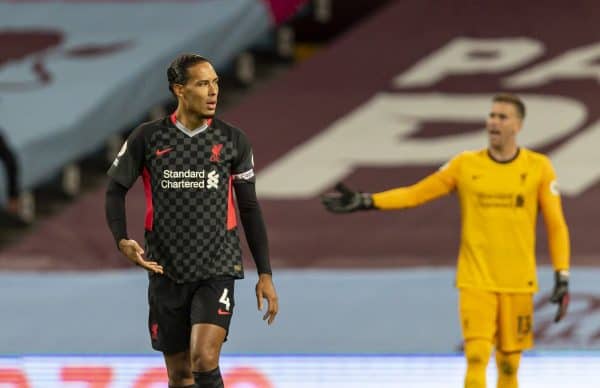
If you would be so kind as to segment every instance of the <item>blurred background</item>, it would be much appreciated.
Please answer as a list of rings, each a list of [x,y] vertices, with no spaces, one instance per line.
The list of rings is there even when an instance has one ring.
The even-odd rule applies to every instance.
[[[334,216],[325,212],[317,198],[342,180],[354,188],[371,192],[413,183],[462,150],[486,147],[484,124],[493,94],[503,91],[519,94],[529,109],[519,143],[549,155],[557,171],[572,242],[571,308],[566,320],[553,325],[554,306],[548,303],[553,277],[542,223],[538,229],[539,292],[536,296],[535,350],[526,354],[520,372],[522,387],[600,387],[600,205],[600,89],[600,14],[596,0],[542,2],[430,0],[0,0],[0,203],[4,209],[0,217],[0,387],[167,387],[161,355],[151,350],[147,332],[146,274],[130,266],[116,249],[104,219],[105,172],[125,138],[138,123],[171,113],[175,105],[167,89],[166,66],[180,52],[196,52],[211,59],[222,78],[218,115],[247,132],[254,148],[259,196],[268,227],[274,275],[281,306],[275,325],[267,328],[257,310],[253,287],[257,279],[250,255],[245,254],[246,278],[236,285],[236,311],[221,365],[228,387],[461,387],[464,367],[453,277],[461,225],[457,200],[454,195],[408,211]],[[127,204],[129,235],[142,241],[145,204],[141,183],[129,192]]]

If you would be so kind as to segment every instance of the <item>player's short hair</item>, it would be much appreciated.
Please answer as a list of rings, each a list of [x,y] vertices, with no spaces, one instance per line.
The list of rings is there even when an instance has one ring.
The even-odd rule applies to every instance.
[[[526,110],[525,105],[521,99],[517,96],[513,94],[507,93],[503,93],[494,95],[493,102],[498,102],[509,103],[514,105],[520,118],[524,119],[526,114]]]
[[[184,53],[175,58],[171,63],[167,70],[167,76],[169,84],[169,89],[174,96],[173,84],[179,84],[184,85],[188,81],[189,75],[187,69],[199,63],[207,62],[210,63],[210,61],[206,58],[197,54]]]

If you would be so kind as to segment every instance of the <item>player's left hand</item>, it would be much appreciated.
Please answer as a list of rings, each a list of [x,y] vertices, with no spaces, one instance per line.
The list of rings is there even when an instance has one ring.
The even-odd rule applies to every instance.
[[[370,194],[351,190],[342,183],[338,183],[335,187],[336,192],[326,194],[321,197],[321,201],[327,210],[334,213],[348,213],[360,210],[366,210],[373,209],[373,201]]]
[[[558,309],[553,322],[559,322],[566,315],[570,299],[568,287],[569,283],[569,273],[567,270],[555,271],[555,282],[552,294],[550,298],[550,302],[558,304]]]
[[[263,317],[263,321],[265,319],[270,326],[278,312],[278,299],[273,282],[272,281],[272,276],[269,274],[259,274],[259,279],[256,285],[256,293],[258,308],[259,311],[262,311],[263,307],[263,299],[266,299],[268,307],[266,312]]]

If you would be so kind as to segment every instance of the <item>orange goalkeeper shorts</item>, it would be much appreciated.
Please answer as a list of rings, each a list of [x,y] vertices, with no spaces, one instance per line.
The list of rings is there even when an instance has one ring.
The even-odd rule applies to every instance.
[[[473,289],[459,289],[459,310],[464,341],[472,339],[486,339],[495,344],[496,348],[505,352],[519,351],[531,348],[533,344],[533,293],[502,293]]]

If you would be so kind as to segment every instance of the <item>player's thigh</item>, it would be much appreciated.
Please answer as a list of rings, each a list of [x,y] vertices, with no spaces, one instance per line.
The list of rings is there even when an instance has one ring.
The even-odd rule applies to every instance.
[[[459,312],[462,332],[464,340],[479,339],[484,339],[493,342],[496,336],[498,305],[497,293],[481,290],[464,288],[466,289],[459,289]]]
[[[534,340],[533,335],[533,328],[534,324],[533,317],[534,308],[533,303],[533,294],[529,293],[504,293],[499,296],[500,301],[499,310],[499,327],[497,347],[505,352],[510,352],[519,351],[531,348]]]
[[[224,329],[225,333],[225,339],[228,332],[235,305],[234,288],[235,283],[233,279],[227,279],[225,280],[218,280],[207,282],[196,289],[192,299],[190,320],[192,325],[201,324],[212,324]]]
[[[222,345],[226,337],[226,330],[219,326],[213,324],[203,323],[197,323],[192,326],[192,330],[190,342],[190,346],[192,365],[195,371],[206,371],[214,369],[218,366]]]
[[[161,275],[151,275],[148,289],[149,311],[149,316],[148,325],[153,348],[166,354],[172,354],[184,352],[189,349],[189,342],[191,331],[191,327],[189,318],[191,305],[194,289],[191,284],[177,284],[165,276]]]

